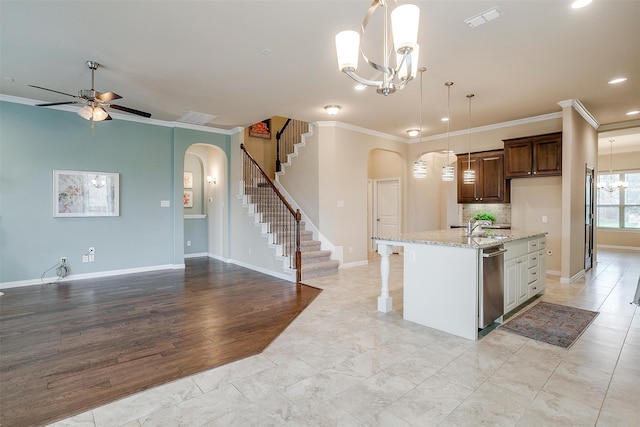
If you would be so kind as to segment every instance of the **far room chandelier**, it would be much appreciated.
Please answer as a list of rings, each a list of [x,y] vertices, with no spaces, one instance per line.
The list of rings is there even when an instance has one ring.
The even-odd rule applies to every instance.
[[[463,173],[463,184],[475,184],[475,170],[472,170],[470,166],[471,138],[471,100],[476,95],[472,94],[465,95],[468,99],[468,123],[469,121],[468,130],[468,150],[467,169]]]
[[[361,85],[376,87],[379,94],[388,95],[403,87],[416,76],[419,51],[417,39],[420,11],[418,6],[411,4],[395,6],[389,14],[389,2],[396,4],[396,0],[374,0],[364,18],[359,32],[351,30],[346,30],[338,33],[335,37],[339,70],[345,73]],[[378,64],[369,59],[363,52],[360,41],[373,14],[378,7],[382,7],[384,13],[383,26],[383,64]],[[382,80],[374,80],[361,77],[355,73],[358,67],[358,59],[361,54],[366,63],[378,72],[374,78],[382,73]],[[395,67],[390,66],[391,58],[395,52]],[[389,15],[391,20],[391,28],[389,28]]]
[[[455,172],[454,167],[450,163],[450,152],[451,154],[450,145],[450,121],[451,116],[450,111],[450,92],[451,86],[455,83],[451,82],[446,82],[445,85],[447,88],[447,126],[447,163],[442,169],[442,180],[447,182],[454,181],[455,176]]]
[[[609,175],[607,181],[601,181],[597,183],[597,188],[610,192],[614,192],[619,190],[621,188],[626,188],[629,186],[629,182],[625,181],[618,180],[613,182],[612,163],[613,156],[612,151],[612,145],[615,140],[611,139],[610,142],[610,162]]]
[[[418,70],[420,73],[420,107],[419,112],[420,112],[418,133],[415,136],[419,135],[419,141],[422,141],[422,127],[423,105],[423,74],[426,68],[422,67]],[[413,167],[413,173],[415,178],[422,179],[427,177],[427,163],[422,159],[422,155],[418,160],[414,162]]]

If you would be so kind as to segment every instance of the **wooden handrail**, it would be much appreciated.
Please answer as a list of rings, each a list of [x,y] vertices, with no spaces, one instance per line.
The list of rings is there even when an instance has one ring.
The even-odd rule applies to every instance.
[[[280,172],[281,170],[280,149],[280,144],[282,136],[284,132],[288,126],[291,121],[291,118],[287,118],[286,122],[285,123],[281,129],[276,133],[276,172]]]
[[[267,176],[265,172],[246,149],[244,145],[245,144],[241,144],[241,148],[245,153],[251,161],[257,168],[268,183],[293,216],[296,216],[296,212],[273,183],[271,179]]]
[[[243,170],[244,189],[245,195],[247,190],[247,178],[254,182],[253,172],[258,171],[261,178],[260,182],[264,182],[268,183],[270,190],[277,196],[281,203],[280,208],[285,216],[287,210],[291,215],[290,222],[286,225],[281,225],[269,223],[269,233],[275,233],[274,236],[282,235],[289,243],[278,240],[277,244],[282,244],[283,256],[289,257],[289,262],[290,268],[295,268],[296,272],[297,291],[301,291],[302,262],[301,247],[301,235],[300,224],[302,217],[300,210],[294,210],[262,168],[256,161],[243,144],[240,145],[241,149],[244,153],[247,159],[243,161],[243,165],[250,165],[251,171]],[[259,211],[264,204],[259,201],[256,205]],[[292,257],[291,246],[295,246],[295,257]],[[259,182],[255,187],[260,188]],[[294,230],[295,235],[291,234]],[[292,224],[295,220],[295,226]],[[268,187],[264,186],[265,190]]]

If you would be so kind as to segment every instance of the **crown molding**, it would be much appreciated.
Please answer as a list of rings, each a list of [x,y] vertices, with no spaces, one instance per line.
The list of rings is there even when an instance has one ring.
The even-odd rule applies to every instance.
[[[230,130],[192,124],[173,121],[171,122],[120,113],[110,111],[109,114],[114,119],[166,127],[190,129],[204,132],[220,134],[231,135],[240,132],[243,128],[237,127]],[[42,101],[12,96],[10,95],[0,94],[0,101],[10,102],[25,105],[34,106]],[[70,105],[59,105],[46,108],[67,112],[77,113],[78,108]]]
[[[567,100],[559,101],[558,104],[563,108],[571,107],[575,109],[583,118],[586,122],[592,126],[596,131],[599,130],[600,125],[590,112],[584,106],[578,99],[569,99]]]

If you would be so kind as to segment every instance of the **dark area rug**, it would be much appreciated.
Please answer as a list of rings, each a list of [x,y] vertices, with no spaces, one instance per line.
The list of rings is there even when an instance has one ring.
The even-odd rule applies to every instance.
[[[519,314],[500,327],[506,330],[533,339],[565,348],[570,347],[596,317],[599,313],[591,311],[545,302],[540,302],[524,312]]]

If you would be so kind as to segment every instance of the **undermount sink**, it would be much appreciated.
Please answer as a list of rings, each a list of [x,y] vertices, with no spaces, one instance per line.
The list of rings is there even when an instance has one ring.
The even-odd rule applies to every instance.
[[[482,237],[494,239],[498,239],[498,240],[502,239],[506,239],[510,237],[512,237],[512,235],[508,234],[504,234],[488,233],[484,233],[480,236]]]
[[[487,233],[482,233],[480,234],[470,235],[466,234],[464,235],[465,237],[478,238],[488,238],[498,240],[506,239],[512,237],[512,235],[508,234]]]

